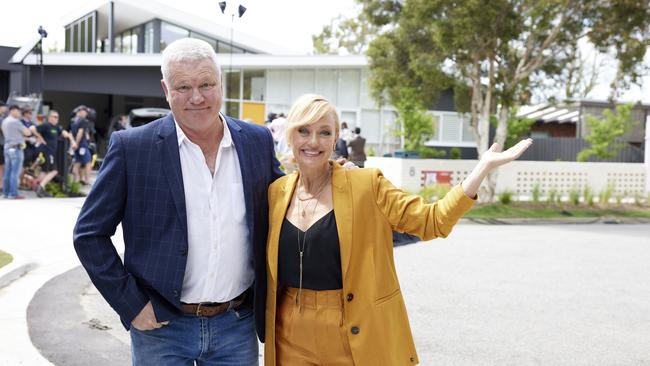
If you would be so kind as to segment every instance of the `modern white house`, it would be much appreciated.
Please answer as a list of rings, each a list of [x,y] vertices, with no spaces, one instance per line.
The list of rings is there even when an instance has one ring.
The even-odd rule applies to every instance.
[[[65,114],[79,104],[89,105],[97,110],[97,126],[100,133],[107,126],[111,118],[135,108],[167,106],[160,84],[160,52],[171,42],[184,36],[207,40],[215,49],[222,67],[225,102],[222,111],[229,115],[256,123],[264,123],[269,113],[287,113],[293,101],[303,93],[320,93],[337,105],[342,121],[361,128],[368,144],[378,155],[394,151],[400,147],[400,140],[397,136],[396,113],[392,105],[379,106],[370,95],[368,84],[368,64],[365,56],[297,55],[281,47],[252,36],[236,32],[227,27],[152,0],[104,0],[89,3],[65,19],[65,52],[46,53],[43,58],[44,77],[43,86],[43,102],[46,107],[55,108]],[[469,119],[454,111],[453,98],[449,92],[442,95],[438,106],[432,112],[436,121],[436,135],[426,144],[441,147],[461,147],[471,152],[475,145],[469,129]],[[32,43],[13,53],[7,64],[11,74],[4,78],[5,89],[19,94],[40,93],[40,61]]]

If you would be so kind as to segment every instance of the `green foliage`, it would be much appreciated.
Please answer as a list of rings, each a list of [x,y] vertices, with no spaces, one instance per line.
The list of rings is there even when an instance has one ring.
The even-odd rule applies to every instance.
[[[376,156],[376,151],[374,147],[369,147],[367,150],[367,155],[370,156]]]
[[[447,154],[445,150],[440,150],[433,147],[425,146],[421,146],[418,151],[420,158],[427,159],[444,158]]]
[[[0,250],[0,268],[12,262],[13,261],[13,257],[8,253],[4,252],[5,251]]]
[[[560,198],[560,196],[558,193],[557,189],[554,187],[549,190],[547,198],[547,203],[552,204],[556,203]]]
[[[536,182],[532,190],[532,201],[535,203],[540,203],[541,189],[539,182]]]
[[[450,149],[450,158],[453,159],[461,159],[461,149],[457,147],[454,147]]]
[[[571,189],[569,192],[569,202],[576,206],[580,204],[580,191],[578,187],[575,186],[571,188]]]
[[[404,148],[409,151],[413,151],[424,152],[424,142],[432,137],[434,132],[433,127],[433,117],[429,114],[426,111],[414,96],[415,91],[411,89],[403,89],[400,94],[400,98],[395,104],[399,115],[396,122],[402,127],[401,131],[397,131],[399,135],[403,135],[405,142]]]
[[[623,199],[625,195],[624,193],[620,193],[620,192],[615,195],[615,200],[617,204],[617,205],[621,205]]]
[[[507,190],[503,191],[499,194],[499,202],[504,205],[508,205],[512,203],[513,201],[513,194],[511,191]]]
[[[422,197],[428,202],[434,202],[442,198],[450,191],[450,187],[447,185],[432,184],[434,185],[425,186],[418,194]]]
[[[583,192],[584,202],[590,206],[593,206],[594,204],[594,196],[592,191],[589,185],[585,185]]]
[[[498,106],[508,109],[530,98],[531,92],[544,80],[555,80],[557,85],[564,85],[563,80],[570,77],[566,74],[567,65],[576,59],[567,55],[581,42],[588,40],[600,50],[613,50],[619,62],[618,80],[637,80],[643,65],[643,57],[650,39],[650,12],[647,0],[611,1],[546,0],[536,1],[495,0],[491,1],[414,0],[402,1],[377,0],[357,0],[369,21],[383,30],[370,44],[367,53],[370,72],[369,81],[373,97],[381,104],[396,103],[402,89],[412,89],[420,104],[427,107],[435,105],[440,91],[453,88],[458,105],[458,111],[471,111],[473,125],[483,112],[494,113]],[[476,131],[480,137],[485,137],[487,130]]]
[[[49,182],[45,187],[45,191],[51,195],[52,197],[59,198],[63,198],[68,197],[62,189],[60,184],[58,184],[53,182]]]
[[[340,54],[343,50],[349,54],[362,54],[367,50],[369,42],[379,33],[379,28],[375,25],[369,22],[365,14],[361,13],[350,17],[340,15],[332,20],[329,25],[324,25],[319,35],[312,35],[312,43],[315,54]]]
[[[579,152],[576,159],[583,162],[588,160],[592,156],[602,159],[609,159],[617,156],[621,148],[625,146],[625,143],[615,141],[632,129],[637,122],[631,115],[634,104],[618,105],[615,114],[608,110],[603,111],[603,118],[597,118],[590,115],[586,115],[586,121],[590,131],[585,140],[590,142],[591,146]]]
[[[601,192],[599,195],[599,203],[602,205],[608,205],[613,193],[614,189],[614,185],[610,182]]]
[[[513,108],[509,111],[507,122],[508,128],[505,146],[504,145],[504,150],[513,146],[523,138],[529,136],[532,126],[536,121],[533,119],[517,117],[518,108]],[[490,122],[496,129],[498,122],[496,116],[492,115],[490,118]]]

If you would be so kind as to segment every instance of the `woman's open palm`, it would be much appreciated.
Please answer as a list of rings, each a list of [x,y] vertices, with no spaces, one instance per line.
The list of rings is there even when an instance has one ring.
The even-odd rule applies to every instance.
[[[499,145],[495,143],[488,150],[482,154],[481,159],[490,169],[493,169],[517,159],[533,144],[533,140],[529,138],[520,141],[515,145],[504,151],[500,151]]]

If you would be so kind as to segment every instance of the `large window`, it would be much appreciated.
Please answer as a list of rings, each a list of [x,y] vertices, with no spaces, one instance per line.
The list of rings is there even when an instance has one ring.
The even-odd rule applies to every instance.
[[[154,23],[155,22],[151,21],[147,23],[146,22],[144,29],[144,52],[147,53],[154,53],[154,40],[155,34],[154,27]]]
[[[160,51],[163,51],[166,47],[168,45],[174,41],[183,38],[189,37],[189,32],[188,30],[166,22],[161,22],[161,32],[160,47]]]
[[[244,70],[243,91],[243,100],[260,101],[265,101],[265,72],[262,70]]]
[[[216,53],[217,47],[217,41],[214,39],[195,32],[190,32],[190,37],[193,38],[199,39],[205,41],[210,44],[215,51]]]
[[[425,145],[434,146],[466,146],[470,147],[475,145],[475,140],[470,125],[470,116],[454,112],[432,112],[434,133],[433,137]]]
[[[68,24],[65,28],[65,48],[66,52],[95,52],[96,48],[96,12],[92,12],[72,23]]]

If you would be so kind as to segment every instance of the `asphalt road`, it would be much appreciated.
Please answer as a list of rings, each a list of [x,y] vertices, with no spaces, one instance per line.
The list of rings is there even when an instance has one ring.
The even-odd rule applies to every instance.
[[[417,348],[422,365],[551,365],[555,366],[602,365],[650,366],[650,225],[488,225],[460,224],[449,238],[400,247],[395,250],[395,258]],[[78,268],[50,280],[36,294],[29,305],[28,322],[32,342],[46,358],[56,365],[129,365],[129,338],[116,317],[89,282],[82,269]]]

